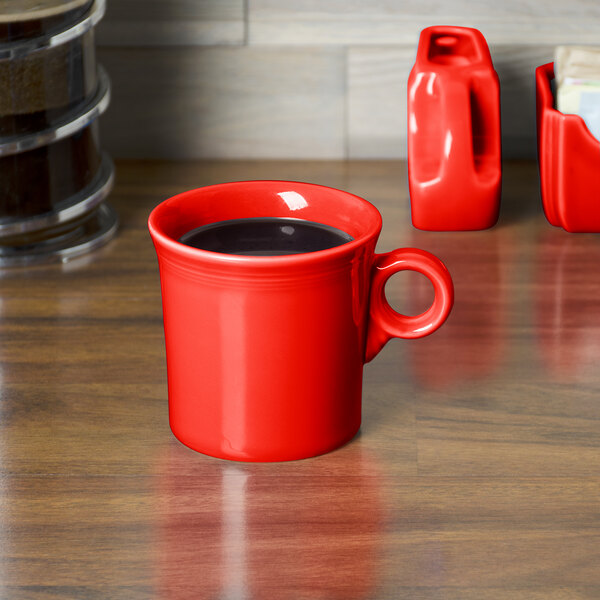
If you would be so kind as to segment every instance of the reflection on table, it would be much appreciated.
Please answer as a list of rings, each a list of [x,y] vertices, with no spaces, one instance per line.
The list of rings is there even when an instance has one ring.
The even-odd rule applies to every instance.
[[[330,472],[330,462],[317,459],[279,464],[275,474],[269,465],[229,462],[203,457],[174,442],[165,451],[159,466],[157,492],[162,510],[158,533],[159,577],[160,599],[177,600],[194,597],[243,599],[290,598],[355,600],[371,598],[377,580],[376,565],[379,558],[383,512],[378,481],[378,465],[359,444],[344,447],[345,458],[353,464],[352,473],[338,476]]]
[[[591,371],[596,372],[600,353],[600,269],[600,245],[595,235],[569,235],[557,230],[543,232],[538,242],[535,265],[535,323],[540,355],[544,366],[553,378],[563,380],[585,377]]]
[[[411,241],[412,245],[426,248],[441,258],[448,268],[452,276],[455,290],[455,304],[446,324],[431,336],[410,342],[410,359],[413,374],[418,383],[427,388],[439,390],[451,389],[469,382],[483,380],[496,370],[503,357],[506,340],[502,333],[506,318],[506,268],[501,263],[501,243],[506,243],[495,230],[482,235],[478,233],[439,235],[433,238],[421,232],[414,232]],[[420,276],[409,289],[410,300],[415,312],[427,306],[427,299],[431,294],[429,281]]]

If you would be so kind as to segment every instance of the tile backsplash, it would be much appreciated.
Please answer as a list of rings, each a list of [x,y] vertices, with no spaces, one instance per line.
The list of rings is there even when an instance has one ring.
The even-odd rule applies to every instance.
[[[566,3],[555,0],[481,0],[476,3],[463,0],[429,0],[411,3],[395,0],[108,0],[108,13],[98,29],[98,53],[113,82],[113,103],[101,123],[104,142],[114,157],[157,158],[278,158],[287,159],[402,158],[406,156],[406,81],[413,62],[420,30],[432,24],[448,24],[478,27],[486,37],[501,84],[503,151],[505,157],[535,157],[535,112],[534,67],[552,60],[555,44],[595,44],[600,26],[600,4],[595,0],[576,0]]]

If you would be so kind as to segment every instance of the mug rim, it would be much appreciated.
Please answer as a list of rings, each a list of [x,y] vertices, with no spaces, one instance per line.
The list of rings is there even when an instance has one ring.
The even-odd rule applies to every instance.
[[[269,179],[270,180],[250,180],[229,182],[209,185],[196,188],[177,194],[160,202],[151,212],[148,219],[148,228],[155,244],[159,244],[171,253],[184,259],[206,263],[248,266],[263,268],[292,266],[298,264],[327,261],[353,252],[373,239],[377,239],[382,227],[382,218],[380,212],[373,204],[361,197],[337,188],[307,182]],[[163,220],[167,211],[195,197],[217,191],[225,193],[233,188],[241,189],[249,187],[271,187],[275,189],[283,184],[319,191],[343,198],[361,206],[370,215],[370,219],[364,225],[364,230],[352,240],[331,248],[292,255],[260,256],[227,254],[192,247],[180,242],[164,231]],[[343,227],[333,225],[344,231]],[[317,221],[313,218],[305,220]]]

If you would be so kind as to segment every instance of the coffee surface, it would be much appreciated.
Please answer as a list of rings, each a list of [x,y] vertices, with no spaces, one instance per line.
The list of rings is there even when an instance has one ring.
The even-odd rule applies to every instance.
[[[254,218],[223,221],[196,228],[184,234],[178,241],[192,247],[219,253],[254,256],[275,256],[299,254],[329,249],[346,243],[353,240],[352,236],[341,230],[324,224],[298,219],[270,217],[272,218]]]

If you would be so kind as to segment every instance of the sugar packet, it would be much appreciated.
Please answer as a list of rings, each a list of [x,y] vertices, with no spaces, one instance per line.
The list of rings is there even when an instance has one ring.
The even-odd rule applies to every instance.
[[[563,113],[580,115],[583,119],[591,133],[600,141],[600,48],[588,46],[558,46],[555,51],[555,58],[554,63],[556,87],[556,109]]]

